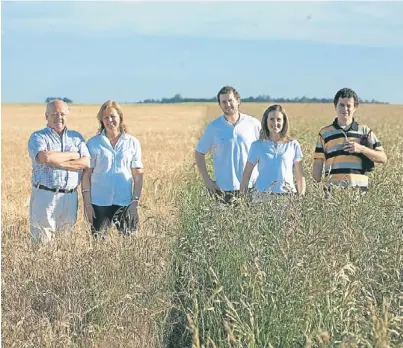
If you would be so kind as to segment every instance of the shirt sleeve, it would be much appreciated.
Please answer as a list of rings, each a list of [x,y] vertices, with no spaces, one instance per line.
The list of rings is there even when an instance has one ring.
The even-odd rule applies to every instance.
[[[259,159],[258,152],[258,144],[259,143],[255,142],[251,144],[250,150],[248,154],[248,159],[246,160],[254,165],[256,165]]]
[[[381,144],[381,143],[373,131],[372,130],[368,137],[368,144],[374,149],[384,150]]]
[[[294,159],[293,163],[297,163],[296,162],[301,160],[303,157],[303,156],[300,143],[297,140],[295,143],[295,150]]]
[[[320,159],[325,160],[325,156],[324,143],[322,136],[319,134],[318,136],[316,145],[314,153],[314,159]]]
[[[260,138],[261,128],[261,124],[258,120],[257,122],[256,129],[256,138],[258,139]]]
[[[96,151],[94,145],[93,147],[93,142],[91,139],[87,142],[86,147],[87,149],[89,154],[90,160],[90,168],[95,168],[97,156],[96,155]]]
[[[135,149],[131,164],[131,168],[143,168],[142,157],[142,152],[140,143],[137,138],[134,141],[134,145]]]
[[[208,153],[210,151],[214,144],[214,129],[213,127],[210,123],[206,128],[202,136],[199,141],[198,146],[197,144],[196,150],[201,153],[204,154]]]
[[[91,159],[91,156],[89,152],[89,150],[85,142],[85,141],[84,137],[79,134],[78,137],[79,138],[78,151],[80,155],[80,157],[90,157]]]
[[[30,137],[28,143],[28,149],[29,155],[31,159],[36,161],[36,157],[40,151],[46,151],[47,147],[46,140],[41,136],[37,133],[33,133]]]

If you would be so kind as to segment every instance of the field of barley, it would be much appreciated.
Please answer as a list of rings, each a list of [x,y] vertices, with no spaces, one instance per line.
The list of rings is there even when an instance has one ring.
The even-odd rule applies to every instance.
[[[334,198],[324,198],[321,186],[313,183],[310,175],[313,151],[319,129],[333,121],[334,111],[331,104],[285,104],[291,123],[291,135],[302,143],[304,169],[307,180],[307,194],[303,199],[290,202],[286,212],[272,203],[255,206],[222,207],[207,196],[194,166],[193,152],[198,139],[207,122],[218,116],[220,111],[216,104],[138,105],[122,105],[126,123],[142,144],[145,178],[140,213],[140,232],[133,238],[123,238],[112,229],[104,241],[94,242],[82,214],[81,198],[77,225],[70,233],[60,236],[50,245],[35,247],[30,244],[28,229],[31,165],[26,143],[32,131],[45,127],[44,105],[6,105],[2,106],[1,220],[2,226],[2,342],[4,347],[288,347],[403,347],[403,105],[361,105],[355,115],[358,120],[369,125],[380,139],[388,156],[388,164],[377,167],[370,175],[370,192],[363,198],[346,191],[336,192]],[[98,105],[73,105],[68,122],[69,128],[80,131],[86,139],[96,134]],[[241,104],[241,111],[260,118],[267,104]]]

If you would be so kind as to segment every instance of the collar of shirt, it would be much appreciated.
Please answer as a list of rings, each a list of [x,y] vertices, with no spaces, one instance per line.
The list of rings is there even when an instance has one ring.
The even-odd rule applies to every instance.
[[[47,125],[45,129],[49,132],[55,135],[56,135],[60,136],[55,130]],[[65,128],[63,130],[62,136],[66,134],[68,129],[67,129],[66,125]]]
[[[338,121],[336,117],[333,123],[334,128],[343,130],[344,132],[353,131],[358,131],[358,124],[353,117],[352,122],[350,125],[343,129],[338,123]]]
[[[224,114],[222,116],[224,122],[234,127],[241,123],[245,118],[245,114],[241,113],[239,113],[239,117],[236,123],[233,124],[228,121]]]
[[[117,142],[115,146],[115,148],[113,148],[109,139],[106,134],[105,128],[100,134],[101,138],[112,150],[117,150],[120,145],[122,141],[126,140],[127,136],[127,135],[124,131],[122,132],[121,133]]]

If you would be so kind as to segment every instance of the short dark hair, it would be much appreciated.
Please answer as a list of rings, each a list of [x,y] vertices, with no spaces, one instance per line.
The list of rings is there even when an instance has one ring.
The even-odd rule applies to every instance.
[[[233,87],[229,86],[225,86],[221,88],[217,95],[217,100],[219,104],[220,102],[220,95],[226,94],[233,93],[234,97],[238,100],[240,100],[240,95],[238,91]]]
[[[336,94],[334,98],[334,106],[336,106],[340,98],[353,98],[354,100],[354,105],[356,108],[359,104],[359,99],[357,93],[353,90],[349,88],[341,88]]]

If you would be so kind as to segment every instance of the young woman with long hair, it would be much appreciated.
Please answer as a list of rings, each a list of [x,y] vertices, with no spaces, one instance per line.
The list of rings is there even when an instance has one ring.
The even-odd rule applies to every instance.
[[[244,170],[240,188],[240,193],[245,195],[248,191],[248,186],[251,174],[255,166],[258,165],[259,174],[254,187],[255,191],[252,195],[253,200],[261,200],[269,199],[273,196],[284,195],[293,195],[297,194],[301,197],[305,192],[305,179],[303,175],[302,158],[302,153],[300,143],[289,136],[290,125],[288,116],[284,108],[280,105],[276,104],[269,107],[264,113],[262,118],[260,139],[252,143],[250,151],[248,155],[248,160]],[[294,183],[294,169],[295,171],[296,187]]]

